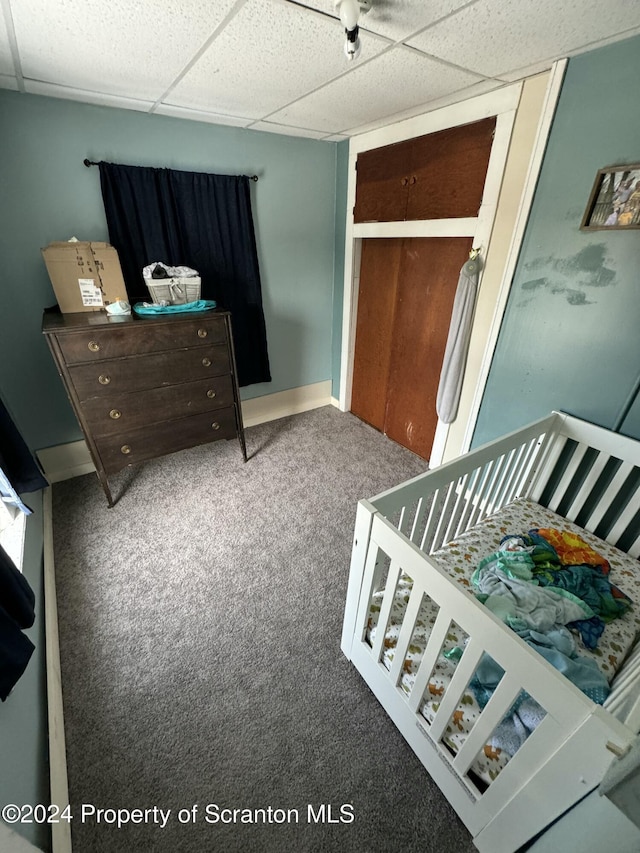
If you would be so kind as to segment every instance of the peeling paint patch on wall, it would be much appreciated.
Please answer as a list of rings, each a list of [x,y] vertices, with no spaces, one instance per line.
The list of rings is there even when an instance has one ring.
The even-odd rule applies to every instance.
[[[614,262],[607,254],[607,246],[603,243],[594,243],[586,246],[575,254],[562,258],[557,258],[552,256],[536,257],[524,264],[524,271],[538,273],[537,277],[523,280],[521,288],[525,294],[546,289],[555,295],[564,295],[569,305],[579,306],[591,304],[599,300],[588,298],[588,289],[608,287],[616,284],[617,280],[616,270],[609,266]],[[524,307],[532,301],[530,296],[517,302],[517,307]]]

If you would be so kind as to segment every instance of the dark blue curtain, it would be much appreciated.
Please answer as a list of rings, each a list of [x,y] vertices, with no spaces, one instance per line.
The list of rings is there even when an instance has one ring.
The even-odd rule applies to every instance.
[[[269,365],[259,269],[251,206],[249,178],[244,176],[226,176],[147,167],[137,167],[100,162],[99,166],[102,193],[111,243],[118,252],[130,301],[149,301],[149,294],[142,277],[142,268],[158,260],[171,266],[188,266],[198,271],[202,281],[202,298],[215,300],[219,305],[231,312],[239,384],[243,386],[271,380]]]
[[[10,416],[2,401],[0,399],[0,498],[27,513],[32,512],[21,502],[20,493],[31,492],[44,488],[48,485],[23,439]]]
[[[31,627],[35,620],[35,596],[27,581],[14,565],[11,559],[0,545],[0,700],[4,701],[24,672],[34,650],[34,646],[30,639],[23,633],[22,629]]]

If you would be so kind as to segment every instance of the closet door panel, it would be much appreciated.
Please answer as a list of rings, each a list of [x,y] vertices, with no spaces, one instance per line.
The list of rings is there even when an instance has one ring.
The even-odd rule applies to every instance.
[[[474,123],[451,128],[413,139],[406,220],[423,220],[468,217],[477,217],[481,205],[486,175],[496,122],[495,116]]]
[[[413,151],[413,139],[359,153],[357,160],[357,175],[356,198],[354,210],[354,223],[376,221],[401,221],[405,219],[409,189],[409,175],[411,168],[411,159]]]
[[[416,238],[403,240],[397,294],[394,329],[391,346],[387,400],[384,432],[392,439],[428,460],[430,456],[437,424],[436,401],[437,391],[460,269],[468,258],[472,243],[471,238]]]
[[[362,241],[352,392],[351,412],[383,432],[384,426],[389,366],[391,354],[398,274],[403,241],[392,239],[371,239]]]

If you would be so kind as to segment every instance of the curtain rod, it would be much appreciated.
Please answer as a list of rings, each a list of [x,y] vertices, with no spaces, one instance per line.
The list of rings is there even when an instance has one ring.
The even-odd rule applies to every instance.
[[[86,158],[82,161],[86,167],[99,166],[101,162],[92,161]],[[248,176],[251,181],[257,182],[259,179],[257,175]]]

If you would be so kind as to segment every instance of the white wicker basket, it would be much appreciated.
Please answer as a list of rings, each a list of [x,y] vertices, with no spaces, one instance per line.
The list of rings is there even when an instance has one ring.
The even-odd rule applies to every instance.
[[[153,302],[158,303],[165,301],[171,304],[183,304],[199,300],[201,291],[201,280],[199,276],[193,276],[189,277],[179,277],[154,280],[145,278],[145,282],[148,288]]]

